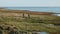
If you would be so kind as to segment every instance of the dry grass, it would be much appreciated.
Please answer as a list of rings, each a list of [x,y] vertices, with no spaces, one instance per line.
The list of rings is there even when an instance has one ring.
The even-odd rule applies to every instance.
[[[59,29],[60,27],[54,26],[54,25],[52,25],[53,27],[50,26],[48,24],[54,24],[55,22],[50,22],[50,21],[43,21],[44,23],[38,23],[38,19],[42,19],[42,20],[54,20],[54,19],[58,18],[59,21],[60,17],[58,18],[59,17],[53,16],[53,15],[30,15],[31,18],[27,18],[26,16],[27,16],[27,14],[25,14],[25,16],[26,18],[22,18],[22,13],[21,12],[20,13],[17,13],[17,11],[16,12],[12,12],[12,11],[10,13],[7,11],[4,12],[4,11],[0,11],[0,22],[1,24],[9,24],[9,25],[13,25],[16,26],[19,30],[23,30],[23,31],[34,31],[35,30],[35,31],[58,32],[60,31],[60,29]],[[58,24],[60,24],[60,20]],[[25,21],[25,20],[28,20],[28,21]],[[31,22],[33,21],[34,23]],[[31,19],[34,19],[34,20]],[[34,21],[34,20],[36,20]],[[35,23],[35,22],[37,22]],[[17,16],[18,16],[18,17]],[[57,23],[56,24],[57,24]]]

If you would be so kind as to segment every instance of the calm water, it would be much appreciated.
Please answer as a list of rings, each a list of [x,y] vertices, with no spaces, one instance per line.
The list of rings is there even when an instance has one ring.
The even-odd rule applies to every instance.
[[[60,7],[5,7],[7,10],[7,8],[13,10],[28,10],[41,12],[51,12],[60,13]],[[60,14],[56,14],[59,16],[60,16]]]
[[[14,10],[29,10],[34,11],[45,12],[55,12],[60,13],[60,7],[6,7],[6,8]]]

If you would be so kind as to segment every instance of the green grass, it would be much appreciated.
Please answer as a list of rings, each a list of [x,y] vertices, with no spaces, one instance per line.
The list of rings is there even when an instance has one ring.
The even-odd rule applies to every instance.
[[[41,31],[54,32],[58,32],[59,30],[59,28],[55,26],[53,27],[54,28],[50,27],[45,26],[48,24],[50,24],[50,23],[46,21],[45,23],[42,19],[42,21],[39,19],[35,17],[33,18],[34,17],[30,18],[23,18],[19,17],[21,18],[17,17],[16,18],[12,17],[5,17],[1,16],[0,19],[0,23],[6,24],[15,25],[17,27],[18,27],[19,30],[28,31],[28,30],[31,31],[36,30],[37,31]],[[42,25],[45,24],[46,24],[46,25]],[[40,20],[40,21],[39,22],[39,20]],[[42,23],[41,24],[41,22],[42,22]],[[55,29],[55,27],[56,27],[56,28]]]
[[[18,29],[22,31],[34,31],[35,30],[35,31],[46,31],[46,32],[60,32],[60,27],[54,26],[54,27],[51,26],[51,27],[47,26],[48,24],[60,24],[60,21],[57,20],[60,20],[60,17],[55,17],[55,16],[45,16],[43,15],[43,16],[39,16],[39,17],[30,17],[30,18],[26,17],[24,19],[23,17],[13,17],[13,16],[8,17],[8,16],[0,16],[0,24],[10,24],[10,25],[13,25],[16,26]],[[48,20],[56,20],[56,21],[48,21]],[[57,22],[58,21],[58,22]]]

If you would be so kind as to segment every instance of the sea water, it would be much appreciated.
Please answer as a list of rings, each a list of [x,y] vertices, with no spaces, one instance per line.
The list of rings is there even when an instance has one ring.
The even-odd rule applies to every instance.
[[[40,12],[49,12],[60,13],[60,7],[5,7],[6,9],[17,10],[27,10]],[[60,15],[59,13],[58,15]]]

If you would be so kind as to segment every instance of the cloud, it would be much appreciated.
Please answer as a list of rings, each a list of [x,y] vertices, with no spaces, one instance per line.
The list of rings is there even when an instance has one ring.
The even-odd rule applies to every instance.
[[[37,6],[41,6],[54,7],[58,6],[57,7],[59,6],[60,8],[60,0],[0,0],[0,8],[2,6],[6,6],[4,7],[9,6],[9,7],[12,6],[14,7],[15,6],[19,7],[17,6],[27,6],[25,7],[29,6],[33,6],[33,7],[35,6],[39,7]]]

